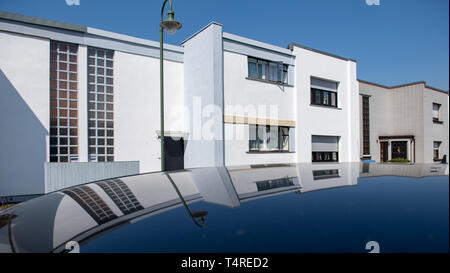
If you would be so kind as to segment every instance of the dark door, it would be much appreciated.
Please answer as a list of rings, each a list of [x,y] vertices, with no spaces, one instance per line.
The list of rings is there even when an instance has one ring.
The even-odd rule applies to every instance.
[[[383,162],[387,162],[388,160],[388,142],[380,142],[380,161]]]
[[[178,139],[180,140],[175,140],[171,137],[166,137],[164,138],[165,156],[165,170],[170,171],[184,169],[184,142],[183,138]]]

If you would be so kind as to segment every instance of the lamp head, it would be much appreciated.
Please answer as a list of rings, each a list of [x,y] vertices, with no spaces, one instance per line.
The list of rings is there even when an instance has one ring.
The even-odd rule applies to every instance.
[[[168,17],[166,21],[161,22],[160,26],[164,29],[165,29],[168,34],[172,34],[182,27],[182,24],[174,20],[174,13],[172,9],[170,9],[168,13]]]

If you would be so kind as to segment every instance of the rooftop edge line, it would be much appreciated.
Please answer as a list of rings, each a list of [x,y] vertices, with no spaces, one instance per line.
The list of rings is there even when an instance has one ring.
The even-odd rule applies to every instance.
[[[299,44],[294,42],[290,42],[287,48],[292,51],[294,46],[307,50],[321,54],[331,57],[332,57],[347,61],[352,61],[356,63],[357,62],[356,59],[351,58],[347,58],[337,55],[327,52],[319,50],[302,45]]]
[[[394,89],[403,87],[416,85],[423,84],[425,88],[431,89],[431,90],[447,94],[448,96],[449,94],[449,92],[448,91],[433,87],[427,85],[425,81],[419,81],[408,83],[392,86],[388,86],[372,82],[364,80],[358,79],[357,80],[358,82],[367,84],[375,86],[380,87],[387,89]]]

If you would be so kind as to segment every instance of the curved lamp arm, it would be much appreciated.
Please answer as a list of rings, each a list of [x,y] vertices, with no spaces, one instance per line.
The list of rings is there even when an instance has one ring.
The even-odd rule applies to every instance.
[[[167,2],[168,1],[169,1],[169,12],[173,12],[172,9],[172,4],[171,0],[166,0],[163,3],[161,11],[161,22],[163,22],[163,15],[165,6]],[[160,27],[162,28],[161,25]]]

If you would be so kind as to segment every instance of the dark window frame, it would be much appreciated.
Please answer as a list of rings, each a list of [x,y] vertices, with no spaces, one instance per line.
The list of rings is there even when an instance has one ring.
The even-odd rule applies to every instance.
[[[338,178],[340,177],[339,170],[340,169],[327,169],[325,170],[313,170],[312,172],[313,176],[313,180],[321,180],[325,179]]]
[[[261,153],[268,152],[289,152],[289,129],[292,127],[286,126],[276,126],[272,125],[254,124],[250,124],[249,127],[249,131],[253,129],[251,128],[256,128],[255,135],[255,139],[249,139],[249,152],[263,152]],[[257,148],[252,148],[252,141],[258,141],[259,139],[258,134],[259,130],[257,129],[261,126],[264,126],[266,130],[266,135],[269,131],[270,133],[270,126],[277,127],[278,140],[277,149],[269,150],[271,149],[262,149],[260,148],[258,143],[256,144]],[[286,149],[282,149],[282,141],[283,137],[287,137],[287,140],[288,144]],[[283,134],[283,132],[282,128],[287,128],[287,134]]]
[[[258,80],[281,84],[285,85],[288,84],[288,65],[281,62],[276,62],[258,58],[248,56],[248,78]],[[275,80],[271,79],[271,72],[273,65],[276,65],[277,70],[275,74],[281,79]],[[250,64],[252,63],[256,65],[256,70],[255,75],[251,75],[250,70]],[[259,70],[260,65],[264,65],[265,69],[264,74],[260,73]]]
[[[338,96],[337,91],[333,91],[321,89],[313,87],[311,87],[311,98],[310,96],[311,101],[311,105],[325,106],[327,107],[338,108]],[[335,101],[333,106],[332,102],[332,97],[333,93],[335,97]],[[327,103],[324,103],[324,97],[328,98],[327,99]],[[317,92],[319,95],[319,101],[317,101]]]
[[[335,152],[314,152],[313,150],[312,155],[312,162],[339,162],[339,152],[333,151]],[[333,159],[333,153],[335,153],[336,160]],[[317,159],[318,157],[319,154],[321,158],[322,159]],[[326,158],[331,158],[329,159],[324,159]]]
[[[439,158],[440,156],[440,147],[442,143],[441,141],[433,141],[433,161],[440,161],[443,159]],[[434,147],[435,143],[438,143],[438,148],[436,148]],[[437,158],[436,155],[436,151],[437,153]]]
[[[362,108],[363,116],[362,114],[363,144],[363,156],[370,155],[370,110],[369,97],[367,96],[363,96],[362,99]]]
[[[441,116],[441,107],[442,105],[438,103],[433,102],[432,105],[432,121],[435,123],[442,123]],[[435,104],[438,108],[438,118],[434,117],[434,108]]]

